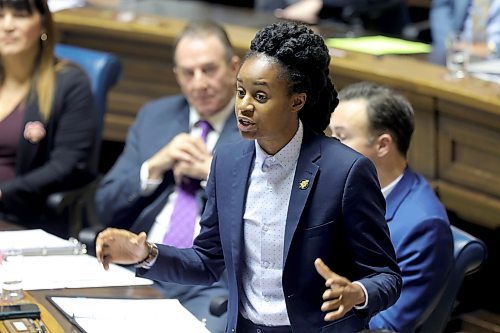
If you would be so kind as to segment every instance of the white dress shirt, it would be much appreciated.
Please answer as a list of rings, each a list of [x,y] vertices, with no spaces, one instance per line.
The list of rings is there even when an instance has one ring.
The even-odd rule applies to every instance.
[[[386,199],[396,186],[402,178],[403,176],[403,174],[402,174],[395,179],[389,184],[381,189],[383,195],[385,199]]]
[[[240,292],[242,305],[241,312],[244,317],[255,323],[270,326],[290,325],[287,313],[282,283],[285,225],[292,186],[303,137],[303,127],[299,122],[299,128],[295,135],[289,143],[273,156],[267,155],[255,140],[256,155],[250,179],[243,221],[244,245],[241,289]]]
[[[168,197],[166,205],[158,215],[152,227],[148,233],[148,241],[156,243],[162,243],[164,236],[168,231],[171,217],[177,195],[175,191]],[[234,110],[234,100],[231,100],[229,104],[222,110],[206,120],[211,124],[213,130],[208,133],[206,143],[208,150],[212,152],[218,140],[228,118]],[[144,196],[151,195],[158,186],[163,180],[149,180],[147,161],[142,164],[140,173],[142,194]],[[194,125],[200,120],[198,112],[190,106],[189,123],[190,135],[196,137],[201,137],[201,128]],[[200,220],[199,214],[196,219],[193,239],[199,234],[200,230],[199,220]]]

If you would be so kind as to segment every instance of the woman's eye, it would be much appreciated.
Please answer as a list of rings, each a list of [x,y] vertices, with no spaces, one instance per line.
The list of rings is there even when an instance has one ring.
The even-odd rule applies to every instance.
[[[265,94],[257,94],[255,98],[256,100],[260,102],[264,102],[267,98]]]
[[[241,89],[237,89],[236,91],[236,95],[241,98],[242,97],[245,95],[244,91]]]

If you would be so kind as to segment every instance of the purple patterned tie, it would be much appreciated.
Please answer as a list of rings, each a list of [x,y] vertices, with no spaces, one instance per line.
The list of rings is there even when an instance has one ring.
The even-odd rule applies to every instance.
[[[195,195],[199,187],[200,180],[190,179],[185,179],[176,189],[177,196],[170,221],[169,229],[165,235],[162,243],[170,245],[180,248],[186,248],[191,246],[193,241],[193,236],[196,217],[198,213],[198,205]],[[206,121],[201,120],[197,122],[197,126],[202,129],[201,137],[204,142],[208,134],[212,128],[210,124]]]

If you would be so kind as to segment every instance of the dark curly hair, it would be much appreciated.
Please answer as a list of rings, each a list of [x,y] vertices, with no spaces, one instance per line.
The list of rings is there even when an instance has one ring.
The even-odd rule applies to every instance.
[[[277,60],[281,65],[283,74],[289,78],[291,93],[305,92],[307,96],[305,106],[299,111],[299,117],[303,123],[317,132],[322,133],[329,123],[331,114],[338,104],[337,93],[329,77],[329,70],[330,58],[328,49],[324,42],[323,38],[304,25],[292,22],[278,22],[261,29],[251,42],[250,51],[246,54],[246,59],[257,54],[264,54]]]

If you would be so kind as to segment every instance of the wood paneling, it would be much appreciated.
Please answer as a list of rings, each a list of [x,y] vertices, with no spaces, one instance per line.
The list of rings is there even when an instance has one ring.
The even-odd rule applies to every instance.
[[[500,144],[500,129],[488,126],[482,126],[472,122],[465,122],[461,119],[444,116],[439,120],[439,178],[445,181],[458,185],[472,189],[481,189],[481,192],[500,197]]]

